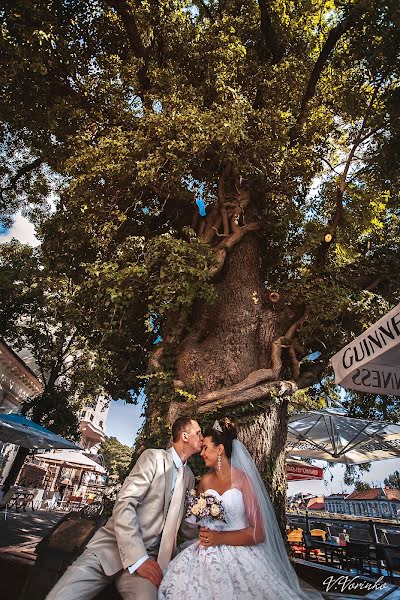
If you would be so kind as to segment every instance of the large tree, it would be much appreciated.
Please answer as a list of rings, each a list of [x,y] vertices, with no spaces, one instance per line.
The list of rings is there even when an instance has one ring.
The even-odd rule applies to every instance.
[[[275,0],[116,0],[3,2],[2,52],[10,67],[0,75],[3,121],[13,139],[29,150],[29,162],[7,173],[2,197],[17,205],[27,200],[17,187],[44,164],[65,179],[55,213],[40,228],[48,266],[80,283],[83,293],[79,299],[93,321],[86,334],[107,354],[114,394],[127,398],[147,387],[146,422],[138,447],[160,442],[170,420],[182,411],[202,415],[227,411],[241,426],[241,432],[268,484],[278,512],[284,513],[284,456],[288,403],[307,403],[307,389],[326,376],[330,355],[395,302],[399,287],[396,269],[399,256],[399,184],[396,153],[399,147],[399,18],[397,0],[322,0],[298,2]]]

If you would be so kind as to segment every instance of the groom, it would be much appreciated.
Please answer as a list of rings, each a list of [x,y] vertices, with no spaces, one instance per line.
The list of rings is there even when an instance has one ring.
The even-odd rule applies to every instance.
[[[173,446],[167,450],[148,449],[142,453],[118,494],[111,518],[94,536],[83,553],[68,569],[49,594],[46,600],[88,600],[113,581],[124,600],[156,600],[158,587],[162,579],[162,571],[167,565],[176,547],[176,537],[180,524],[183,537],[197,537],[197,528],[183,524],[185,491],[194,487],[194,475],[186,463],[189,457],[201,451],[203,438],[199,424],[190,418],[182,417],[176,420],[172,427]]]

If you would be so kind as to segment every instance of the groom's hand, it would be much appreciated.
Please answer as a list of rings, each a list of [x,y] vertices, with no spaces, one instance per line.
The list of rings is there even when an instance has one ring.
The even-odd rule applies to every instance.
[[[163,577],[162,571],[158,563],[153,559],[149,558],[135,571],[138,575],[149,580],[154,585],[158,588],[160,584]]]

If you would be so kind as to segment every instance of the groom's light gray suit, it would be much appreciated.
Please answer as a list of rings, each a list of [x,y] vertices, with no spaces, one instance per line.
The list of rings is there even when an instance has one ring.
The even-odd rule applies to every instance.
[[[123,485],[118,495],[111,518],[94,536],[83,553],[66,572],[47,597],[47,600],[87,600],[94,597],[100,590],[113,580],[119,592],[124,599],[152,599],[157,597],[157,590],[149,580],[129,572],[128,568],[147,555],[156,556],[172,493],[175,474],[172,447],[168,450],[147,450],[142,453]],[[185,490],[194,487],[194,475],[187,465],[185,471]],[[191,538],[197,536],[197,530],[182,523],[181,530],[184,537]],[[179,518],[180,523],[184,515],[184,503],[185,497],[183,493]]]

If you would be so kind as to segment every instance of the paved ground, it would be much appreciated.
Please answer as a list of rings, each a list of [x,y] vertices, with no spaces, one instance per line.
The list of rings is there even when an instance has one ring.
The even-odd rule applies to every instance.
[[[17,512],[12,510],[7,511],[7,518],[6,520],[4,510],[0,510],[0,547],[12,546],[30,542],[36,543],[66,514],[62,512],[32,511],[28,509],[26,513],[22,511]]]

